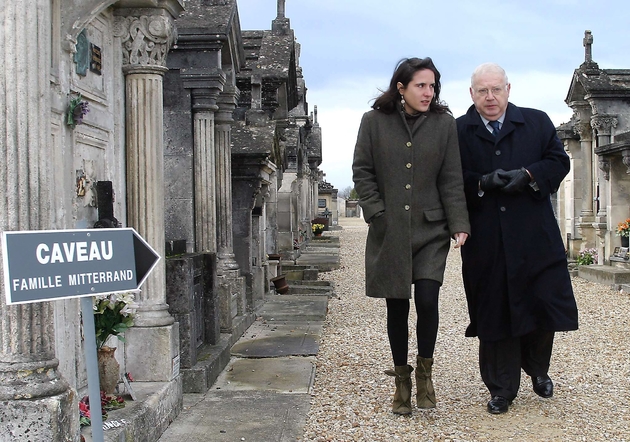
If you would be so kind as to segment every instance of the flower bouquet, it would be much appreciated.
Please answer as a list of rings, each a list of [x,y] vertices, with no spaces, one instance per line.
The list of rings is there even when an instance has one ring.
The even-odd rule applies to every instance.
[[[102,349],[105,343],[110,336],[117,336],[120,341],[125,341],[122,335],[128,328],[132,326],[137,305],[134,301],[134,294],[130,292],[126,292],[95,297],[94,310],[94,318],[97,349]]]
[[[66,124],[70,126],[74,129],[78,124],[82,124],[84,116],[89,112],[89,105],[87,101],[83,101],[81,94],[78,94],[77,96],[71,99],[68,107],[67,114]]]
[[[619,222],[616,228],[616,232],[617,236],[624,237],[630,237],[630,218],[629,218],[622,222]]]
[[[125,407],[125,399],[121,396],[109,395],[102,391],[100,392],[101,406],[102,420],[106,420],[108,416],[107,412],[113,410]],[[79,409],[80,427],[91,425],[91,414],[89,400],[89,396],[84,396],[79,403]]]

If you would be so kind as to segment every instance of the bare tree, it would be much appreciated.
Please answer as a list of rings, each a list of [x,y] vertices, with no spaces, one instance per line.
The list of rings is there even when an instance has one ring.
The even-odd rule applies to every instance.
[[[348,186],[338,192],[338,197],[345,198],[343,199],[348,199],[350,196],[353,189],[351,186]]]

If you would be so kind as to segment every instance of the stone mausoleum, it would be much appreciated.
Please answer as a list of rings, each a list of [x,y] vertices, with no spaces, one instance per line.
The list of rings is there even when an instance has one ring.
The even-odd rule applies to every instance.
[[[571,170],[558,194],[557,214],[561,229],[565,237],[569,258],[575,259],[584,249],[597,249],[597,261],[594,266],[580,266],[579,275],[587,278],[617,285],[630,283],[627,247],[616,233],[616,226],[630,217],[630,69],[603,69],[593,60],[593,34],[586,30],[583,42],[585,53],[584,61],[574,72],[565,103],[575,111],[570,121],[558,127],[558,133],[571,159]]]
[[[241,31],[237,0],[35,0],[0,2],[0,106],[5,111],[0,119],[0,192],[0,231],[55,230],[131,227],[162,257],[134,297],[138,307],[133,327],[125,332],[125,342],[110,339],[121,374],[132,373],[143,416],[116,429],[115,439],[154,442],[181,410],[183,391],[204,392],[229,361],[229,348],[254,320],[256,309],[264,302],[279,261],[268,256],[300,254],[293,246],[311,240],[310,221],[316,216],[321,158],[321,130],[308,106],[306,83],[299,64],[300,46],[285,14],[285,0],[280,0],[270,30]],[[78,298],[8,305],[4,290],[4,273],[0,273],[0,437],[4,441],[80,441],[78,402],[87,392],[84,321]]]

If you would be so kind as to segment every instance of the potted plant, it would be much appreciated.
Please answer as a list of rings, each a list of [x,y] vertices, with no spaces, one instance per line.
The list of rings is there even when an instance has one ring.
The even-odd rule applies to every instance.
[[[111,336],[115,336],[124,343],[123,333],[133,325],[134,314],[137,307],[134,301],[134,293],[126,292],[94,297],[94,317],[99,374],[101,390],[107,393],[113,393],[118,383],[119,377],[119,365],[114,356],[115,348],[104,345]]]
[[[313,223],[312,226],[312,231],[315,236],[321,236],[325,228],[325,225],[323,224],[317,223]]]
[[[621,243],[622,247],[629,247],[630,237],[630,218],[627,218],[626,220],[618,223],[616,230],[616,234],[621,237]]]
[[[576,261],[578,266],[581,265],[586,265],[597,264],[598,259],[597,250],[593,248],[587,248],[587,249],[580,251]]]

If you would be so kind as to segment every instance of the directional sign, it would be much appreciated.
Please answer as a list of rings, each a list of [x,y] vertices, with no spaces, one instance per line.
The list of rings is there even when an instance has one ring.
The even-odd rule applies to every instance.
[[[138,289],[159,260],[159,256],[133,228],[115,228],[110,229],[57,230],[49,231],[5,231],[2,235],[5,292],[8,304],[26,303],[127,291]]]

